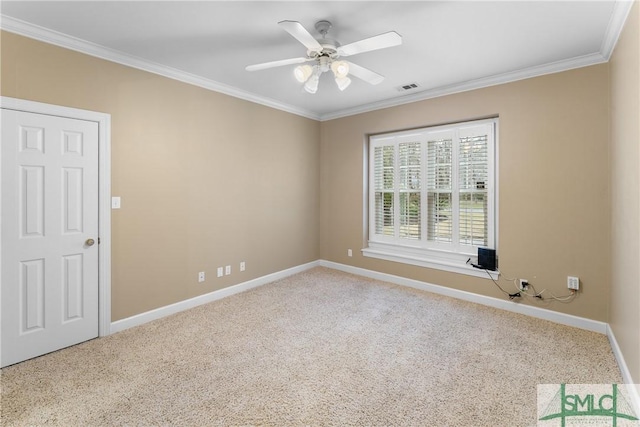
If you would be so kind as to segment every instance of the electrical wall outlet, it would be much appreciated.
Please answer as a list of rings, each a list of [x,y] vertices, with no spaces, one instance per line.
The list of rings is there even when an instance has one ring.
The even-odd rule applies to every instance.
[[[205,280],[205,272],[199,272],[198,275],[198,282],[204,282]]]
[[[222,277],[224,275],[223,271],[223,267],[218,267],[217,270],[217,277]]]
[[[567,278],[567,286],[569,289],[576,290],[576,291],[579,290],[579,277],[569,276]]]
[[[528,288],[529,284],[527,279],[519,279],[519,289],[522,291],[526,291]]]
[[[239,267],[241,272],[246,270],[246,265],[244,261],[243,261],[241,262],[240,263],[240,267]]]
[[[352,249],[348,249],[348,252],[347,250],[348,257],[352,257],[353,256]]]
[[[230,275],[231,273],[231,266],[229,265],[228,264],[225,268],[225,275]]]

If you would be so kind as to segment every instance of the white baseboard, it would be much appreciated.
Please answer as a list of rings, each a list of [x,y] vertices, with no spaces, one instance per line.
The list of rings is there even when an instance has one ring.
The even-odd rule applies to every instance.
[[[522,314],[566,325],[604,334],[608,334],[608,323],[602,322],[509,301],[446,287],[416,280],[324,260],[319,260],[274,273],[173,304],[110,323],[110,333],[114,333],[158,319],[182,311],[263,285],[316,267],[321,266],[378,280],[385,281],[488,306]]]
[[[488,306],[526,315],[574,327],[604,334],[607,334],[607,323],[593,320],[519,303],[481,295],[416,280],[342,264],[320,259],[319,264],[322,266],[370,278],[393,283],[451,297]]]
[[[607,323],[607,335],[615,357],[622,374],[623,382],[629,385],[628,390],[631,395],[632,405],[634,405],[635,413],[640,415],[640,384],[634,382],[623,355],[611,327]]]
[[[183,311],[239,293],[310,269],[319,266],[319,260],[308,263],[270,274],[235,285],[182,301],[110,323],[110,333],[114,333],[174,314]]]

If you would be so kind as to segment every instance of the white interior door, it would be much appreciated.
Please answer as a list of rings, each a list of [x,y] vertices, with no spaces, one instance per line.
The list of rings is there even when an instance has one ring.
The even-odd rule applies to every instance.
[[[91,339],[98,336],[98,126],[95,122],[3,109],[1,118],[2,130],[1,174],[2,180],[2,229],[0,302],[1,306],[1,342],[0,363],[2,367]]]

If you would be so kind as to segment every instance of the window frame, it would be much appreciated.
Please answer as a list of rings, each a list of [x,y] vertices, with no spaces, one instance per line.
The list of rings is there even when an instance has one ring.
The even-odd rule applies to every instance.
[[[487,148],[487,181],[486,185],[487,209],[487,245],[480,245],[498,250],[498,184],[498,145],[499,125],[498,116],[494,118],[454,123],[409,130],[371,135],[367,138],[368,146],[365,151],[368,156],[366,163],[368,169],[365,175],[365,185],[367,197],[365,218],[367,218],[368,246],[361,250],[364,256],[432,268],[486,278],[498,278],[499,271],[491,272],[489,276],[484,270],[474,268],[466,263],[468,259],[476,260],[478,245],[467,245],[460,243],[460,195],[464,192],[459,185],[459,160],[460,139],[469,135],[468,131],[481,126],[490,126]],[[430,192],[427,185],[428,151],[427,141],[437,134],[452,134],[451,154],[452,158],[451,181],[451,208],[453,220],[450,244],[427,240],[428,218],[428,196]],[[397,202],[400,198],[400,160],[398,155],[400,145],[410,142],[421,142],[420,197],[420,239],[416,240],[403,239],[399,237],[400,207]],[[375,205],[377,189],[375,187],[375,147],[391,145],[394,147],[394,204],[394,236],[376,234],[376,218]]]

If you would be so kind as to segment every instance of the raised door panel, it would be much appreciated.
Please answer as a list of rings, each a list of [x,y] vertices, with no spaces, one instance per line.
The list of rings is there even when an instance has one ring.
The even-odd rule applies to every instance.
[[[45,185],[44,180],[44,166],[20,166],[19,197],[18,207],[20,211],[19,216],[21,234],[21,238],[44,237],[44,189]]]
[[[43,259],[37,259],[37,260],[21,261],[20,282],[19,314],[20,320],[20,335],[43,330],[45,327],[45,299],[44,276],[45,264]]]

